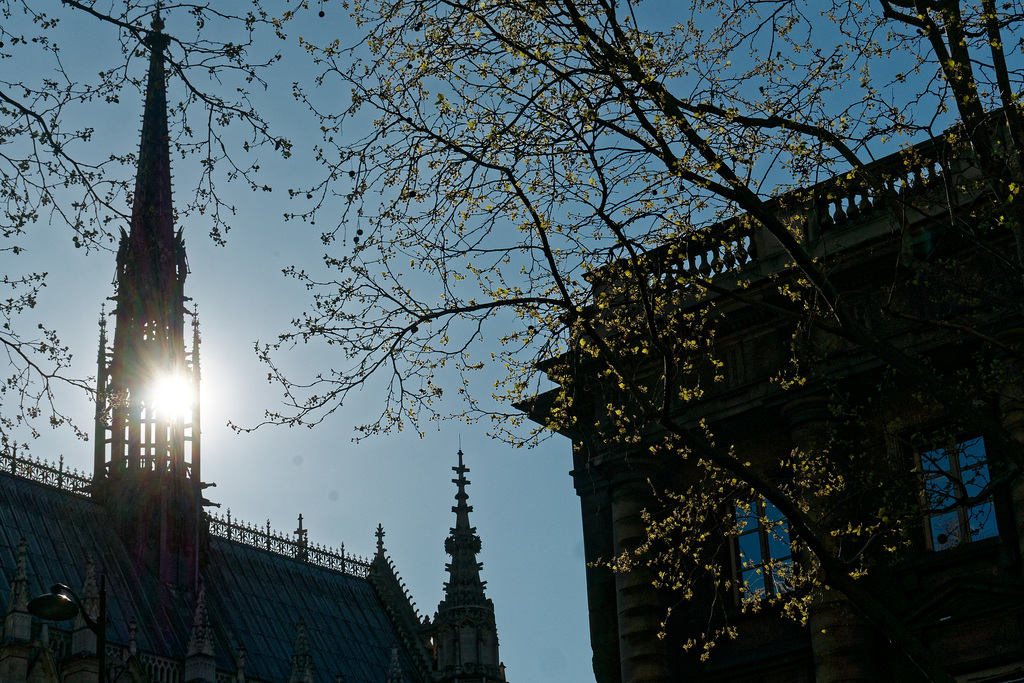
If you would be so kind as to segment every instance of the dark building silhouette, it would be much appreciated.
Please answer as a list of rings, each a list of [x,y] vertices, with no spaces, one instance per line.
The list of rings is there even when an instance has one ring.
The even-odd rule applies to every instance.
[[[1024,681],[1024,565],[1024,480],[1011,469],[983,428],[941,410],[864,349],[809,328],[796,335],[799,316],[772,315],[788,305],[778,290],[799,276],[781,245],[750,216],[741,216],[644,253],[646,271],[624,260],[590,276],[596,295],[615,278],[643,279],[696,318],[713,308],[715,367],[695,353],[689,373],[703,394],[677,406],[674,418],[691,429],[702,423],[765,476],[777,476],[795,448],[810,452],[840,435],[858,444],[863,477],[919,513],[908,515],[908,529],[895,566],[873,566],[864,581],[958,681]],[[702,479],[677,456],[656,449],[666,435],[656,420],[638,420],[622,434],[614,411],[630,412],[629,396],[588,355],[581,354],[552,359],[548,371],[561,386],[523,408],[543,425],[563,396],[571,396],[575,423],[563,431],[573,441],[573,480],[581,503],[594,668],[598,683],[693,681],[867,682],[923,680],[922,676],[843,596],[828,590],[812,603],[806,626],[783,617],[777,607],[744,612],[743,603],[783,594],[800,565],[799,547],[791,545],[787,522],[770,503],[756,497],[725,502],[717,528],[708,523],[707,556],[727,582],[697,578],[689,600],[656,587],[654,570],[642,566],[615,574],[606,562],[646,540],[648,525],[642,512],[663,510],[665,491],[684,493]],[[1021,365],[1013,356],[1022,339],[1020,272],[1012,265],[1017,249],[1011,229],[991,229],[980,238],[950,222],[975,220],[990,199],[969,156],[939,137],[872,164],[860,176],[887,178],[887,192],[875,192],[843,176],[778,198],[772,205],[809,252],[825,266],[854,310],[878,337],[925,360],[935,372],[966,384],[982,381],[982,366],[1002,369],[994,400],[978,408],[1019,442],[1024,442]],[[787,374],[797,342],[816,365],[805,384],[786,386],[777,379]],[[735,629],[735,638],[722,638],[703,662],[683,644],[724,625]],[[830,411],[838,396],[851,396],[861,412],[856,431]],[[628,371],[658,382],[662,367],[649,367],[639,355]],[[714,289],[673,290],[689,274],[713,282]],[[623,285],[610,305],[642,313]],[[679,569],[703,577],[700,567]]]
[[[492,601],[485,599],[476,556],[481,542],[469,524],[461,451],[455,527],[445,546],[452,558],[446,596],[433,623],[418,614],[383,545],[384,531],[378,526],[377,551],[371,561],[311,544],[301,516],[293,536],[208,513],[201,473],[198,327],[183,290],[188,268],[181,231],[174,230],[163,52],[168,42],[158,17],[145,40],[150,55],[137,178],[129,233],[122,232],[117,258],[113,342],[109,349],[105,321],[101,321],[94,465],[92,477],[12,453],[0,454],[0,596],[5,607],[0,655],[0,683],[91,683],[99,675],[98,636],[82,616],[65,622],[46,622],[29,612],[29,602],[58,582],[70,584],[93,622],[105,611],[105,679],[160,683],[318,683],[426,683],[432,681],[501,681]]]

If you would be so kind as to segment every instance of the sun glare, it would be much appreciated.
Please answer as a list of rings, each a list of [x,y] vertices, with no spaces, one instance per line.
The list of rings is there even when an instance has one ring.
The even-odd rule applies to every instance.
[[[190,419],[192,408],[192,388],[185,377],[178,375],[161,377],[154,385],[154,397],[153,406],[158,415],[164,415],[170,419],[181,418],[186,420]]]

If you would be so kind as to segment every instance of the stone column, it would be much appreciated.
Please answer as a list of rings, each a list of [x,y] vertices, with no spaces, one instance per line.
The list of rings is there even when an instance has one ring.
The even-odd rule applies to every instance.
[[[616,683],[620,682],[621,668],[619,659],[617,610],[616,579],[614,572],[605,564],[615,556],[612,534],[611,505],[608,483],[594,472],[578,468],[572,474],[581,505],[590,633],[595,679],[596,683]]]
[[[639,567],[615,575],[616,601],[619,638],[619,647],[622,683],[668,683],[671,678],[663,641],[657,637],[667,610],[653,584],[654,577],[650,569]],[[651,499],[651,486],[646,475],[651,469],[634,459],[627,463],[621,462],[612,482],[612,525],[614,549],[617,554],[633,550],[646,538],[646,528],[641,513]]]
[[[1024,381],[1021,377],[1022,369],[1018,361],[1006,361],[1011,364],[1010,380],[1003,385],[1000,406],[1002,417],[1002,426],[1019,442],[1024,443]],[[1024,558],[1024,476],[1017,476],[1012,478],[1010,485],[1013,509],[1013,520],[1018,541],[1018,558]],[[1024,329],[1018,328],[1001,337],[1001,341],[1017,348],[1024,346]],[[1011,456],[1006,464],[1012,465],[1015,460]]]
[[[879,641],[874,629],[856,610],[841,593],[827,589],[816,597],[810,609],[809,621],[816,683],[878,683],[889,680],[883,664],[883,646]],[[783,417],[787,420],[793,447],[804,452],[810,452],[827,445],[829,438],[829,423],[828,400],[825,396],[814,395],[793,401],[783,408]],[[810,515],[815,515],[813,500]]]

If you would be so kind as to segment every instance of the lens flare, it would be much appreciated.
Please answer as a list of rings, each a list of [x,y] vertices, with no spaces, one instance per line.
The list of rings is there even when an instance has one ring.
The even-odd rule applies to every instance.
[[[186,421],[190,418],[193,406],[193,394],[191,385],[185,377],[180,375],[163,376],[157,380],[154,387],[154,395],[153,406],[157,415],[162,415],[166,418],[173,419],[181,418]]]

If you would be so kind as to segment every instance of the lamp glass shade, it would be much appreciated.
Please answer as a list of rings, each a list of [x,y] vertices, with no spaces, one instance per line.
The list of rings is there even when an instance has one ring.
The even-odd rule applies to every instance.
[[[61,621],[72,619],[78,615],[79,609],[71,599],[66,596],[59,594],[49,593],[34,598],[27,604],[28,612],[44,620]]]

